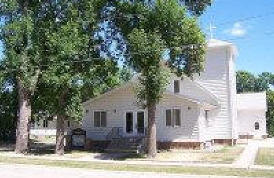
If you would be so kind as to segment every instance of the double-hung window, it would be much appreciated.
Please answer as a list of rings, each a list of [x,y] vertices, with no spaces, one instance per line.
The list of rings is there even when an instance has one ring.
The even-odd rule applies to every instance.
[[[94,127],[106,127],[107,125],[107,115],[105,111],[95,111],[94,114]]]
[[[166,126],[169,127],[176,127],[181,126],[181,110],[179,109],[167,109],[166,112]]]

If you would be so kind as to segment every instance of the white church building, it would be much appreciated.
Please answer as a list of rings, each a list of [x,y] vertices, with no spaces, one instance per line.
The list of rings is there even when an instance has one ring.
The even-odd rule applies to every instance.
[[[157,144],[159,148],[181,147],[196,148],[200,148],[208,142],[213,143],[235,144],[239,138],[266,137],[266,93],[236,94],[236,79],[235,62],[237,54],[237,48],[231,43],[212,39],[208,42],[205,66],[205,70],[198,76],[191,80],[186,77],[172,77],[163,98],[157,106],[156,113],[157,137]],[[93,142],[107,142],[109,134],[116,128],[116,132],[125,137],[134,137],[145,134],[147,126],[147,111],[138,106],[134,89],[139,80],[133,78],[131,81],[96,98],[89,100],[83,104],[85,110],[85,114],[82,123],[82,128],[87,131],[87,138]]]
[[[187,77],[180,78],[175,76],[171,77],[170,83],[156,109],[157,141],[158,148],[202,148],[206,143],[233,144],[237,143],[237,139],[256,138],[264,138],[267,136],[266,127],[266,92],[258,93],[236,94],[236,79],[235,62],[237,54],[237,49],[233,44],[226,42],[212,39],[208,42],[207,49],[204,72],[197,76],[192,80]],[[123,85],[95,98],[89,100],[83,104],[84,108],[84,116],[82,122],[82,129],[86,130],[87,136],[88,143],[107,145],[110,140],[109,136],[115,132],[120,136],[126,138],[143,136],[146,134],[147,122],[147,111],[138,106],[136,96],[134,89],[138,82],[137,78],[134,78]],[[31,133],[35,135],[56,135],[55,121],[41,121],[31,129]],[[67,124],[68,130],[72,124],[74,129],[77,126],[68,122]]]

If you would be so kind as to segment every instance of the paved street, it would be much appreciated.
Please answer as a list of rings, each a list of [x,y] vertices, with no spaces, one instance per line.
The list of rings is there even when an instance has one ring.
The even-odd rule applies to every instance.
[[[179,175],[159,173],[146,173],[124,172],[105,171],[91,170],[81,169],[63,168],[59,168],[39,166],[21,165],[8,165],[0,164],[0,178],[33,178],[31,177],[39,178],[103,178],[158,178],[236,178],[234,177],[230,177],[208,176],[197,176],[183,175]]]

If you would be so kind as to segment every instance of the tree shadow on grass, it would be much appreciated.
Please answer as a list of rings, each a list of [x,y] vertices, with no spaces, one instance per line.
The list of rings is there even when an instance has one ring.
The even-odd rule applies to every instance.
[[[15,143],[13,142],[0,142],[0,153],[3,152],[11,152],[15,150]]]
[[[111,160],[124,161],[130,159],[144,159],[145,157],[146,156],[142,154],[130,153],[102,153],[94,157],[95,159],[104,160]]]

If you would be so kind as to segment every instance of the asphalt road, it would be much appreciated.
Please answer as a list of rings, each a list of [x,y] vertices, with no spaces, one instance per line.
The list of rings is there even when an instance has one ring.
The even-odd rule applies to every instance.
[[[183,175],[170,174],[160,173],[146,173],[126,172],[107,171],[91,170],[84,169],[68,168],[61,168],[53,167],[25,165],[12,165],[0,164],[0,178],[233,178],[231,177],[208,176]]]

